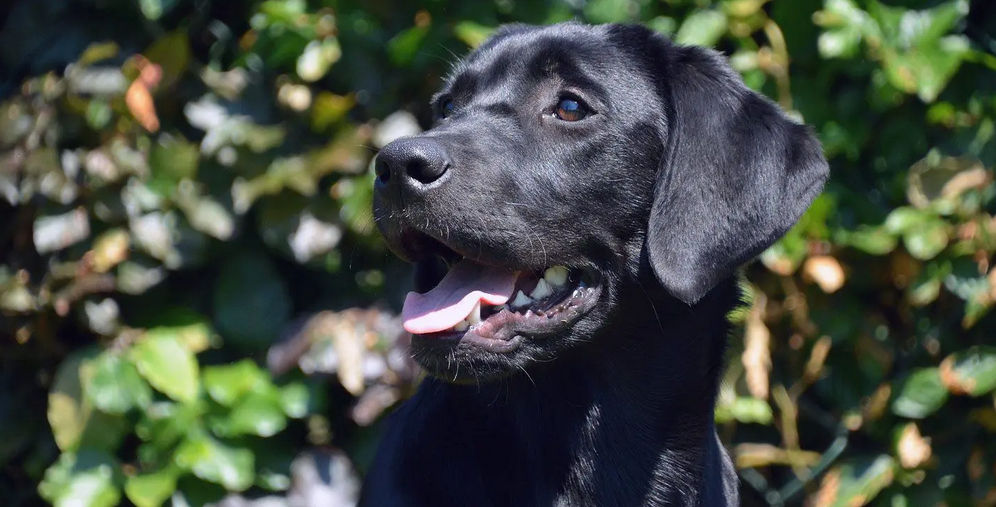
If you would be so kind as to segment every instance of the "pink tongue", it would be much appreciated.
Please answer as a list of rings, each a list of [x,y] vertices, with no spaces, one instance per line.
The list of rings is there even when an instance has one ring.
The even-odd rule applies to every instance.
[[[467,260],[462,260],[451,268],[439,284],[431,290],[423,294],[411,292],[407,295],[402,312],[404,330],[416,334],[424,334],[443,331],[451,328],[467,317],[479,300],[490,305],[502,305],[511,297],[515,284],[516,274],[508,270],[484,266]]]

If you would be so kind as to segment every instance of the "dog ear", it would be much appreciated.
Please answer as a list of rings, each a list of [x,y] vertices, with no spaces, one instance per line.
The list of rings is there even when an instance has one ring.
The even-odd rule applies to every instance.
[[[656,60],[660,90],[665,104],[665,151],[657,178],[645,247],[651,267],[666,290],[689,305],[695,303],[724,278],[779,239],[797,221],[821,191],[829,172],[820,144],[807,127],[790,120],[776,104],[747,88],[721,55],[709,49],[679,46],[658,37],[665,56]]]

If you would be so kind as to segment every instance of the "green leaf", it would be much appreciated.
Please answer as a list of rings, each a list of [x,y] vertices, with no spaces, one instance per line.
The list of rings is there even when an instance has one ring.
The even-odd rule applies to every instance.
[[[115,352],[105,352],[81,370],[84,381],[84,390],[89,401],[98,409],[105,412],[115,414],[122,414],[134,408],[145,408],[152,402],[152,390],[138,372],[132,363]]]
[[[940,376],[942,381],[952,393],[969,395],[975,397],[982,396],[991,392],[996,388],[996,347],[979,345],[950,355],[940,364]]]
[[[875,498],[879,493],[894,481],[896,465],[892,458],[884,454],[874,459],[852,459],[832,468],[823,479],[819,492],[815,495],[819,498],[829,498],[833,500],[826,504],[827,507],[849,507],[865,505]]]
[[[723,422],[734,420],[747,424],[754,423],[765,425],[770,425],[773,419],[773,414],[770,405],[764,400],[752,397],[742,396],[738,396],[727,405],[717,405],[716,417],[718,422]]]
[[[905,381],[891,407],[894,414],[904,417],[915,419],[921,419],[930,415],[938,410],[947,401],[949,393],[942,382],[938,368],[925,368],[916,371]]]
[[[925,211],[910,207],[903,206],[895,209],[888,215],[883,225],[884,230],[893,234],[901,234],[917,228],[924,222],[933,217],[931,214]]]
[[[887,230],[883,227],[876,227],[863,225],[852,231],[841,231],[837,238],[838,242],[852,247],[872,255],[885,255],[892,252],[896,247],[898,243],[898,237]]]
[[[191,179],[195,177],[198,170],[200,153],[197,146],[181,138],[174,138],[168,142],[155,144],[149,155],[149,165],[152,177],[148,184],[150,188],[160,195],[165,196],[172,196],[179,182],[185,179]]]
[[[233,364],[220,366],[212,366],[204,368],[203,379],[205,390],[212,399],[225,406],[232,406],[247,393],[272,386],[266,373],[262,370],[251,359],[245,359]]]
[[[675,41],[680,44],[691,45],[699,45],[707,47],[713,47],[727,30],[727,18],[722,12],[713,10],[702,10],[694,13],[685,19],[675,36]]]
[[[292,464],[294,460],[294,455],[285,449],[274,446],[272,440],[255,448],[257,473],[255,480],[255,485],[264,489],[275,492],[288,490],[292,484]]]
[[[311,82],[317,81],[326,75],[333,64],[338,61],[342,54],[341,49],[337,40],[332,37],[323,41],[313,40],[307,44],[303,52],[297,60],[296,70],[298,74],[304,81]]]
[[[962,327],[967,330],[973,326],[992,309],[993,302],[988,299],[979,299],[977,298],[966,301],[965,308],[965,313],[962,322]]]
[[[39,495],[56,507],[114,507],[120,502],[120,490],[118,485],[120,481],[119,466],[113,458],[105,453],[87,450],[76,453],[71,452],[63,453],[57,462],[46,471],[44,478],[38,487]]]
[[[158,85],[158,89],[166,89],[181,78],[187,70],[191,57],[191,49],[187,33],[183,31],[175,31],[159,38],[143,53],[149,61],[160,66],[162,77]]]
[[[951,268],[950,263],[932,263],[926,267],[907,288],[907,297],[912,305],[917,306],[924,306],[929,304],[936,300],[940,293],[944,278],[950,274]]]
[[[224,337],[235,344],[252,348],[264,347],[273,342],[290,315],[291,307],[290,296],[284,282],[267,258],[257,254],[244,254],[234,258],[222,267],[218,284],[214,294],[214,305],[217,327]]]
[[[246,435],[254,435],[264,437],[270,437],[283,430],[286,426],[287,421],[276,390],[272,388],[250,392],[233,407],[230,413],[211,422],[211,430],[219,436],[228,437],[234,437]]]
[[[206,481],[222,485],[230,491],[244,491],[252,485],[254,477],[254,455],[250,450],[228,446],[206,435],[199,433],[195,433],[178,448],[175,457],[175,462],[182,468],[190,471],[197,477]]]
[[[87,367],[98,353],[93,347],[74,353],[64,360],[60,365],[49,393],[47,417],[55,440],[60,450],[66,452],[78,449],[83,445],[94,450],[112,450],[116,449],[127,428],[127,421],[120,417],[95,410],[92,404],[83,392],[81,370]]]
[[[817,40],[817,46],[820,54],[824,59],[841,58],[850,58],[855,56],[858,52],[862,38],[861,30],[851,27],[844,28],[828,30],[820,34]]]
[[[127,478],[124,489],[128,499],[138,507],[160,507],[172,494],[176,488],[176,473],[168,469],[152,473],[131,476]]]
[[[947,230],[949,226],[943,221],[935,219],[936,220],[929,220],[916,226],[906,230],[903,236],[903,242],[905,247],[914,258],[921,260],[929,260],[937,256],[948,244],[949,239]]]
[[[294,418],[302,418],[308,414],[311,401],[311,393],[306,385],[299,383],[293,383],[282,388],[279,397],[281,403],[285,414],[289,417]]]
[[[101,130],[107,126],[113,116],[113,111],[107,101],[96,98],[88,102],[86,113],[87,124],[94,130]]]
[[[921,10],[912,10],[902,7],[893,7],[880,2],[871,2],[868,11],[872,18],[877,22],[887,43],[891,46],[903,49],[920,46],[937,41],[949,33],[969,12],[969,4],[967,0],[955,0],[942,3],[933,9]]]
[[[172,336],[179,340],[187,349],[196,354],[204,351],[216,343],[217,338],[209,320],[202,315],[188,308],[178,307],[173,307],[158,311],[151,323],[145,327],[149,327],[146,336]]]
[[[793,228],[789,233],[763,252],[760,257],[763,264],[772,271],[783,276],[787,276],[795,272],[806,257],[807,251],[807,242],[800,232],[798,228]]]
[[[634,21],[633,13],[631,9],[632,3],[628,0],[590,0],[584,3],[584,9],[585,17],[592,22],[597,23],[618,23],[630,21]]]
[[[979,274],[977,264],[969,258],[956,258],[949,273],[944,278],[944,286],[949,291],[961,299],[965,301],[965,314],[962,321],[962,326],[965,330],[971,327],[991,309],[993,303],[990,296],[991,286],[987,276]]]
[[[199,389],[199,367],[193,353],[185,347],[175,334],[158,331],[146,333],[145,337],[132,349],[132,356],[139,371],[153,387],[176,401],[191,403],[197,398]]]
[[[472,21],[461,21],[454,26],[454,35],[466,44],[471,48],[476,48],[486,40],[493,32],[494,28],[478,24]]]
[[[908,53],[894,54],[885,59],[884,68],[891,83],[898,88],[910,93],[916,93],[923,102],[930,103],[934,101],[957,71],[970,48],[966,40],[960,37],[945,39]]]
[[[162,464],[171,458],[173,449],[178,442],[197,429],[201,422],[201,418],[205,409],[202,403],[184,404],[163,401],[154,403],[144,411],[135,428],[135,433],[144,443],[139,449],[139,457],[143,463],[157,463]]]
[[[168,13],[178,4],[180,0],[139,0],[139,5],[143,15],[150,20],[158,20],[164,15]]]

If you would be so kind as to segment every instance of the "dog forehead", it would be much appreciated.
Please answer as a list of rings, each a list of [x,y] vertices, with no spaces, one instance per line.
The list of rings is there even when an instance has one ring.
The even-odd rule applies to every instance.
[[[529,88],[554,79],[567,85],[603,92],[605,87],[614,80],[627,77],[634,69],[624,61],[625,57],[599,27],[568,23],[544,27],[523,27],[505,32],[500,31],[457,65],[447,81],[450,92],[456,94],[477,95],[499,90],[521,92],[523,88]]]

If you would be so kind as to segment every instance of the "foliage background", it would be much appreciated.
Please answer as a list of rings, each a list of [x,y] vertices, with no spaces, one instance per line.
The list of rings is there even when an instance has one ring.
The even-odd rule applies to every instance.
[[[408,284],[409,270],[386,253],[371,224],[369,163],[378,146],[428,124],[427,99],[452,61],[503,22],[640,21],[683,42],[713,46],[726,53],[750,86],[772,97],[817,130],[833,168],[832,182],[798,227],[746,271],[752,305],[731,317],[741,323],[716,418],[742,472],[744,505],[996,506],[996,320],[989,312],[996,299],[996,187],[992,171],[996,157],[996,8],[992,2],[957,0],[434,0],[417,3],[382,0],[29,0],[0,4],[0,498],[13,507],[50,503],[58,506],[351,505],[386,411],[410,392],[415,377],[395,313]]]

